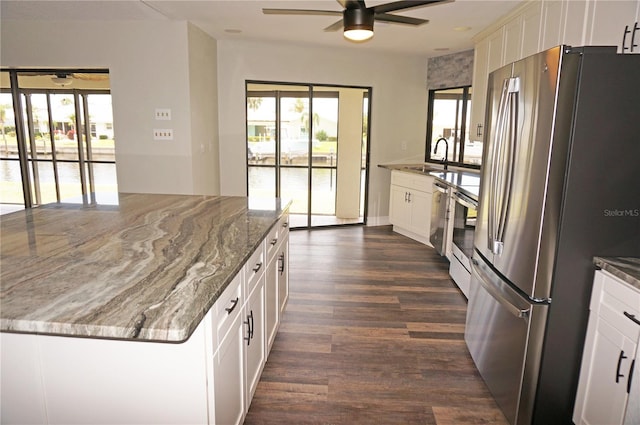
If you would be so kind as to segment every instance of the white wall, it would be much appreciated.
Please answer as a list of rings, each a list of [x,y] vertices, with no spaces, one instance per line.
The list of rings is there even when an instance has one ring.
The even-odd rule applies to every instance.
[[[203,181],[210,175],[203,171],[202,161],[216,162],[216,137],[209,137],[211,152],[204,156],[198,151],[193,151],[192,141],[199,147],[206,134],[214,133],[217,102],[215,98],[215,40],[189,28],[186,22],[166,21],[61,22],[57,21],[2,21],[0,63],[3,67],[95,68],[108,68],[110,72],[118,181],[119,191],[126,192],[166,193],[217,193],[218,183],[215,177],[208,181]],[[174,141],[153,141],[153,128],[173,128]],[[172,121],[156,121],[154,116],[155,108],[171,108]],[[192,108],[211,117],[199,119],[192,116]],[[190,88],[192,78],[196,86]],[[208,123],[200,128],[202,122]]]
[[[378,164],[398,161],[404,158],[424,158],[426,123],[427,93],[425,84],[426,62],[425,58],[386,54],[375,54],[353,49],[315,48],[290,45],[255,42],[220,40],[218,44],[218,65],[221,195],[246,195],[245,120],[245,80],[252,80],[359,86],[372,86],[371,147],[371,156],[369,190],[369,224],[386,223],[388,213],[390,174],[388,170],[379,168]],[[406,150],[401,149],[405,141]]]
[[[188,33],[189,45],[189,66],[191,126],[191,139],[193,191],[199,194],[220,194],[219,158],[218,117],[217,60],[217,42],[198,28],[190,24]]]
[[[401,55],[368,53],[357,49],[308,48],[295,45],[269,44],[259,42],[215,41],[187,22],[162,21],[74,22],[2,21],[0,63],[4,67],[96,67],[109,68],[114,112],[114,124],[119,190],[126,192],[246,195],[245,120],[245,83],[246,79],[372,87],[371,162],[369,188],[369,223],[385,222],[388,215],[389,170],[378,168],[378,164],[424,157],[427,93],[425,85],[426,59]],[[153,128],[174,128],[174,141],[153,141]],[[154,108],[171,108],[172,121],[155,121]]]

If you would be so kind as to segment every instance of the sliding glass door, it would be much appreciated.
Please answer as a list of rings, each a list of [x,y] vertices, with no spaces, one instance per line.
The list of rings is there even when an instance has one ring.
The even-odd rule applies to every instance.
[[[291,227],[312,227],[345,224],[360,224],[365,222],[367,163],[367,127],[370,89],[327,86],[247,82],[247,153],[248,193],[250,197],[278,197],[291,200]]]
[[[1,71],[0,109],[2,113],[2,143],[0,147],[0,187],[2,210],[26,208],[52,202],[95,202],[97,196],[112,196],[117,193],[117,189],[111,96],[108,89],[108,73],[69,73],[63,78],[61,73],[42,71]]]

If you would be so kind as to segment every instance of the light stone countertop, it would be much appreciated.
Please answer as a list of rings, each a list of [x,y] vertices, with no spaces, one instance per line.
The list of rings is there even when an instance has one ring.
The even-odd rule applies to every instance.
[[[223,291],[288,207],[276,199],[260,201],[243,197],[224,197],[185,195],[119,194],[118,205],[50,204],[1,216],[0,299],[0,331],[168,342],[185,342]]]
[[[640,258],[626,257],[594,257],[594,264],[601,269],[606,271],[619,278],[630,285],[640,290]]]
[[[461,190],[473,199],[477,201],[479,196],[480,176],[480,171],[472,169],[452,168],[444,170],[442,165],[433,163],[419,163],[415,164],[380,164],[379,167],[391,170],[395,170],[404,172],[424,175],[436,178],[448,185]]]

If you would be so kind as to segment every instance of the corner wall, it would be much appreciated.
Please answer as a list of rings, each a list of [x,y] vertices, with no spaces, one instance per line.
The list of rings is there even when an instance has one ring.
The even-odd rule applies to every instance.
[[[118,182],[120,192],[166,193],[187,194],[216,192],[218,184],[214,179],[212,184],[200,182],[209,178],[209,174],[200,171],[206,167],[200,163],[208,159],[198,157],[198,166],[194,166],[194,156],[199,155],[192,147],[192,140],[202,140],[201,133],[217,133],[214,128],[217,100],[215,96],[215,41],[207,36],[189,30],[187,22],[157,21],[102,21],[98,22],[56,21],[2,21],[0,63],[3,67],[108,68],[110,72]],[[174,141],[153,140],[153,128],[173,128]],[[200,121],[192,119],[191,109],[195,108],[214,117],[200,130]],[[155,108],[171,108],[172,121],[155,121]],[[206,66],[189,60],[213,47],[210,57],[206,56]],[[196,78],[193,69],[201,66],[204,72],[213,73],[211,84],[205,78]],[[212,154],[208,158],[212,162],[209,166],[217,176],[217,158]],[[203,94],[192,102],[191,95],[199,91]],[[216,148],[216,138],[211,138],[212,153]],[[196,82],[196,88],[189,87],[192,76]]]

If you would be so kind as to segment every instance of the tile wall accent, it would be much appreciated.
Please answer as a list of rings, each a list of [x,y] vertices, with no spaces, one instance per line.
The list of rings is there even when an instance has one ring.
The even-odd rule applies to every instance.
[[[427,70],[427,87],[429,90],[436,89],[458,87],[472,84],[473,70],[474,49],[470,50],[443,56],[429,58]]]

